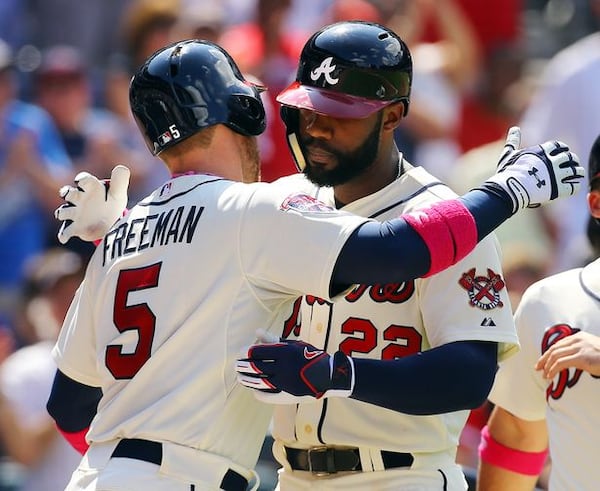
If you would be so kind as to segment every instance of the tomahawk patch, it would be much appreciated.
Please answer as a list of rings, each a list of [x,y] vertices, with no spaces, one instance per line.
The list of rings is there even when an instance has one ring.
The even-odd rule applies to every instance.
[[[468,292],[469,302],[472,306],[477,307],[483,310],[490,310],[499,307],[503,307],[503,303],[500,298],[500,291],[505,288],[505,283],[499,274],[488,268],[487,271],[487,276],[480,275],[476,275],[476,270],[473,268],[468,271],[463,273],[458,283]]]

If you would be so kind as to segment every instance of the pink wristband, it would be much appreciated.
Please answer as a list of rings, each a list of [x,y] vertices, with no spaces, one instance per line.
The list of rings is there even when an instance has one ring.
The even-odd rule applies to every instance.
[[[548,449],[540,452],[527,452],[507,447],[495,440],[491,435],[486,424],[481,431],[481,440],[478,448],[480,460],[490,464],[513,472],[530,476],[538,476],[542,471],[548,455]]]
[[[469,211],[459,199],[454,200],[436,202],[428,208],[402,216],[421,237],[429,249],[431,261],[430,270],[422,277],[428,277],[445,269],[459,261],[472,251],[478,241],[478,234],[475,220]]]

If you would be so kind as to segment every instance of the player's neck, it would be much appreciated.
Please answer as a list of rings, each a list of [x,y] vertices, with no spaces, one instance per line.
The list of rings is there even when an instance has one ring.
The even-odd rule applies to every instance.
[[[357,200],[375,193],[387,186],[397,179],[403,172],[402,165],[402,161],[398,159],[399,155],[395,155],[395,159],[382,163],[375,163],[361,175],[343,184],[334,187],[334,196],[336,207],[338,209]]]

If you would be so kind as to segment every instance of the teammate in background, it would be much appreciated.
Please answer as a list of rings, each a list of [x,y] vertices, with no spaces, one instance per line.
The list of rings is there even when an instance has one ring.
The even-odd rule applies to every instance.
[[[497,239],[490,235],[459,263],[434,276],[412,281],[358,285],[334,301],[307,295],[295,303],[293,313],[285,322],[282,342],[250,347],[247,359],[239,361],[240,382],[252,388],[278,390],[273,394],[261,394],[259,399],[275,403],[273,425],[274,455],[280,464],[279,481],[280,489],[405,489],[415,485],[419,490],[468,489],[461,468],[455,463],[458,441],[470,410],[483,402],[498,360],[519,348],[508,293],[503,279]],[[385,144],[409,110],[413,62],[408,48],[396,34],[385,27],[359,22],[341,22],[324,28],[309,39],[301,55],[296,81],[278,96],[293,153],[303,174],[279,179],[335,208],[383,221],[457,195],[423,168],[411,165],[394,145]],[[355,366],[355,389],[341,394],[327,393],[302,381],[302,376],[312,382],[319,367],[328,369],[329,364]],[[378,89],[396,93],[395,99],[378,100]],[[305,356],[306,349],[315,355]]]
[[[600,302],[600,259],[596,259],[585,266],[550,276],[532,285],[525,293],[515,314],[515,319],[522,350],[515,356],[501,365],[489,399],[495,404],[487,426],[482,433],[478,487],[480,491],[533,490],[549,450],[552,458],[549,490],[596,491],[600,480],[600,471],[597,460],[597,441],[592,436],[600,425],[598,381],[600,374],[600,328],[596,319]],[[600,135],[592,146],[589,162],[589,191],[587,198],[591,216],[600,219]]]
[[[490,231],[518,210],[575,192],[582,178],[582,167],[564,144],[553,142],[516,152],[518,132],[510,134],[499,171],[479,188],[457,199],[432,204],[429,208],[381,223],[330,208],[310,196],[281,185],[258,183],[259,161],[255,138],[266,127],[259,89],[245,81],[229,54],[213,43],[191,40],[170,45],[151,56],[135,75],[130,86],[130,105],[151,152],[160,156],[173,177],[106,230],[125,208],[128,173],[124,167],[116,167],[109,190],[90,174],[77,177],[77,186],[63,189],[62,195],[70,204],[57,210],[58,219],[75,221],[60,228],[62,241],[73,235],[86,236],[90,228],[106,232],[89,263],[88,270],[65,319],[54,353],[58,368],[47,408],[71,443],[86,454],[67,489],[142,489],[146,490],[243,489],[256,477],[253,471],[272,412],[236,381],[235,364],[241,350],[254,340],[256,327],[279,331],[296,298],[309,292],[329,301],[355,284],[402,282],[418,276],[433,274],[464,257]],[[380,123],[393,128],[405,96],[392,91],[381,94],[382,115],[366,117],[357,128],[346,128],[355,137]],[[483,377],[479,398],[486,396],[495,370],[495,356]],[[92,219],[79,222],[81,207],[87,200]],[[393,146],[392,133],[384,131],[380,146]],[[396,56],[403,56],[401,43],[390,38]]]

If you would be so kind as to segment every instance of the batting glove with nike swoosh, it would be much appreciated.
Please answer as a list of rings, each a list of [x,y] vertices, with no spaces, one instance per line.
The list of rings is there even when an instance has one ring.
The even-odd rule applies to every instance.
[[[275,343],[253,345],[248,349],[247,356],[238,360],[236,366],[238,382],[247,387],[254,389],[257,399],[272,404],[291,404],[328,397],[350,397],[354,386],[354,371],[352,359],[339,350],[333,356],[305,342],[290,340],[282,340]]]
[[[535,208],[547,202],[576,194],[580,188],[585,176],[585,172],[579,161],[578,156],[570,150],[565,143],[558,141],[548,141],[542,144],[519,150],[521,139],[521,132],[519,127],[510,127],[503,152],[497,167],[497,172],[479,187],[494,192],[501,192],[504,197],[509,199],[514,213],[523,208]]]
[[[59,194],[67,202],[55,210],[54,214],[56,219],[63,222],[57,235],[59,241],[64,245],[72,237],[78,237],[85,241],[95,241],[101,239],[115,222],[121,217],[126,209],[128,198],[127,194],[130,176],[130,169],[123,165],[117,165],[112,170],[110,180],[101,180],[87,172],[81,172],[75,177],[74,186],[65,185],[60,189]]]

